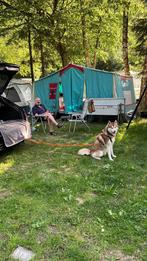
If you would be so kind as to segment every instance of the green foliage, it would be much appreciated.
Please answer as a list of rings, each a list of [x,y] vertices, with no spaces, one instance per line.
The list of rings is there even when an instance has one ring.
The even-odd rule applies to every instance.
[[[108,71],[119,71],[123,69],[123,67],[121,63],[116,60],[114,60],[113,56],[111,59],[110,57],[107,61],[106,59],[106,62],[102,60],[98,60],[96,66],[97,69]]]
[[[7,1],[0,1],[0,21],[1,25],[0,32],[0,45],[1,49],[0,60],[11,61],[20,65],[22,76],[29,76],[30,72],[30,61],[28,45],[28,32],[31,31],[31,44],[33,48],[33,58],[35,78],[39,78],[42,72],[41,71],[41,43],[44,58],[43,63],[46,73],[54,71],[70,62],[81,64],[85,64],[85,50],[83,44],[82,17],[83,16],[85,20],[85,34],[87,45],[87,50],[89,53],[91,66],[93,65],[94,59],[94,55],[96,55],[97,62],[102,61],[106,68],[111,68],[109,61],[111,60],[116,61],[115,64],[122,64],[121,52],[122,48],[122,11],[124,7],[129,6],[129,58],[132,69],[138,70],[140,62],[140,57],[136,55],[135,51],[136,43],[136,36],[132,35],[131,29],[135,19],[140,17],[145,11],[143,7],[144,1],[140,0],[122,1],[77,1],[78,0],[70,1],[57,1],[49,0],[40,2],[35,0],[29,1],[16,0],[14,1],[11,0]],[[17,55],[15,55],[15,48],[17,51]],[[115,66],[111,69],[115,71]],[[140,34],[141,39],[142,34]]]
[[[146,17],[142,18],[141,18],[136,21],[133,27],[133,29],[135,32],[137,36],[137,44],[136,48],[137,52],[139,52],[142,56],[143,54],[143,56],[147,54],[147,29],[146,31],[147,25],[147,21]]]

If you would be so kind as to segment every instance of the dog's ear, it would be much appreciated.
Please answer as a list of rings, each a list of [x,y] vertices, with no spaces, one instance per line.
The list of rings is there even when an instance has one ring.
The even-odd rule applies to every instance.
[[[105,132],[110,125],[111,125],[111,121],[108,121],[108,122],[103,130]]]
[[[118,126],[118,121],[116,119],[114,122],[115,123],[113,124]]]

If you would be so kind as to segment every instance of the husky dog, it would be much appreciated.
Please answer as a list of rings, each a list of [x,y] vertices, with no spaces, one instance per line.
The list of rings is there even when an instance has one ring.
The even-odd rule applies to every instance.
[[[78,151],[78,155],[90,155],[94,158],[100,160],[104,155],[108,154],[108,156],[109,160],[113,161],[113,158],[117,157],[114,154],[113,149],[113,145],[115,141],[115,139],[118,129],[118,122],[116,121],[113,122],[109,121],[104,129],[103,129],[101,133],[96,136],[96,141],[95,139],[94,146],[95,148],[91,150],[86,148],[81,149]]]

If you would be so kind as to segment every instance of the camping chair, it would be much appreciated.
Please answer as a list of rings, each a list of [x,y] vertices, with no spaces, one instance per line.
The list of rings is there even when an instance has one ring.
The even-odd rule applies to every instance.
[[[74,123],[73,130],[73,134],[75,131],[77,123],[83,123],[88,129],[88,130],[90,129],[86,122],[85,118],[87,113],[88,105],[88,100],[87,98],[84,102],[83,109],[81,113],[79,112],[73,112],[71,115],[69,121],[68,119],[69,123],[69,133],[71,130],[72,123]]]
[[[46,133],[46,120],[44,120],[44,117],[40,115],[36,116],[34,116],[32,112],[32,108],[34,104],[34,103],[31,102],[29,105],[30,105],[30,110],[28,114],[28,115],[30,119],[31,127],[32,131],[36,130],[37,125],[40,124],[45,135]]]
[[[44,116],[39,116],[41,115],[36,116],[32,115],[32,125],[33,129],[32,130],[34,129],[35,130],[38,124],[40,124],[45,135],[46,133],[46,119],[45,121]]]

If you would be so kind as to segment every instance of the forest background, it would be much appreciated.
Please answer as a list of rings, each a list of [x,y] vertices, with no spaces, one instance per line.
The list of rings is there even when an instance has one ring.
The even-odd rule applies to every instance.
[[[15,63],[20,66],[20,73],[17,77],[31,77],[33,81],[50,73],[55,71],[68,64],[73,63],[103,70],[114,71],[121,71],[126,75],[130,75],[132,71],[137,71],[142,77],[141,91],[147,83],[147,32],[146,5],[147,1],[143,0],[49,0],[44,0],[40,1],[34,0],[0,0],[0,57],[0,61]],[[147,103],[143,106],[147,107]]]

